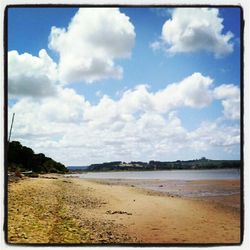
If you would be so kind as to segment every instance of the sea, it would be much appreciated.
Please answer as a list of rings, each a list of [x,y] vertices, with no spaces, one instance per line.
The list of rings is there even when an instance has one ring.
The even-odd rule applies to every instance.
[[[127,171],[113,172],[115,171],[107,172],[87,172],[79,174],[70,174],[65,176],[72,177],[77,177],[82,179],[98,181],[112,185],[126,185],[126,186],[142,188],[151,191],[155,191],[170,195],[194,198],[209,198],[222,197],[230,195],[240,195],[240,186],[228,183],[227,185],[222,185],[215,181],[228,180],[236,181],[240,180],[240,169],[210,169],[208,170],[175,170],[153,171]],[[232,204],[232,201],[229,205],[233,207],[240,207],[239,203]]]
[[[125,171],[113,172],[115,171],[107,172],[87,172],[80,174],[73,174],[79,178],[90,179],[120,179],[131,180],[135,179],[146,180],[148,179],[153,180],[183,180],[187,181],[198,180],[221,180],[240,179],[240,169],[212,169],[207,170],[175,170],[153,171]]]

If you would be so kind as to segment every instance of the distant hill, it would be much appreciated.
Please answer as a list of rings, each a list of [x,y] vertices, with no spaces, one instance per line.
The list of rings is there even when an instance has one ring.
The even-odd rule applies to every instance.
[[[68,169],[62,164],[48,157],[41,153],[37,154],[35,154],[31,148],[24,146],[22,146],[20,142],[16,141],[13,141],[9,143],[7,157],[8,171],[12,171],[11,172],[19,170],[20,171],[29,171],[31,170],[36,173],[64,173],[68,172]]]
[[[159,161],[141,162],[140,161],[136,162],[130,162],[128,163],[119,161],[111,162],[107,162],[99,164],[93,164],[88,167],[87,171],[134,171],[138,170],[142,171],[153,170],[165,170],[188,169],[210,169],[241,168],[241,161],[237,160],[212,160],[204,158],[194,160],[180,161],[181,160],[173,161],[169,161],[163,162]]]

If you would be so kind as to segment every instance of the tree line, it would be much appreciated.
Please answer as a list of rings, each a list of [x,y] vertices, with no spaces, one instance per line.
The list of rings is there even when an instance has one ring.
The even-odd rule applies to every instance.
[[[68,169],[62,164],[56,161],[49,157],[47,157],[42,153],[35,154],[33,150],[31,148],[24,146],[23,147],[19,141],[13,141],[9,143],[8,148],[7,157],[8,171],[12,172],[19,171],[31,171],[35,173],[63,173],[68,172]]]
[[[134,161],[128,163],[120,161],[108,162],[97,164],[92,164],[84,171],[123,171],[121,170],[129,171],[138,170],[142,171],[153,170],[165,170],[188,169],[214,169],[237,168],[241,168],[241,160],[212,160],[202,157],[201,159],[197,159],[184,161],[179,160],[175,161],[154,161],[152,160],[148,162]]]

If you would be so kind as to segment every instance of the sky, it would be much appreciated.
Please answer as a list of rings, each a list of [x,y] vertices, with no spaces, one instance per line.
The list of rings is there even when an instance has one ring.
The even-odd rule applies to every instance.
[[[18,140],[24,145],[30,147],[37,153],[41,152],[66,165],[85,165],[110,161],[147,161],[154,160],[167,161],[197,159],[204,157],[211,159],[240,159],[240,61],[241,13],[239,8],[131,8],[16,8],[8,8],[8,114],[9,126],[13,112],[15,117],[11,140]]]

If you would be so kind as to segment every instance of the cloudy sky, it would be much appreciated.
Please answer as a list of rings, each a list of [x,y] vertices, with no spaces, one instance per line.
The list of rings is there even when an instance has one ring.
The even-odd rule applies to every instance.
[[[176,160],[196,159],[204,156],[211,159],[240,159],[240,9],[234,8],[79,8],[8,8],[8,105],[9,125],[13,112],[16,116],[11,140],[18,140],[24,145],[33,148],[36,153],[42,152],[56,160],[68,165],[85,165],[102,162],[119,160],[123,161]]]

